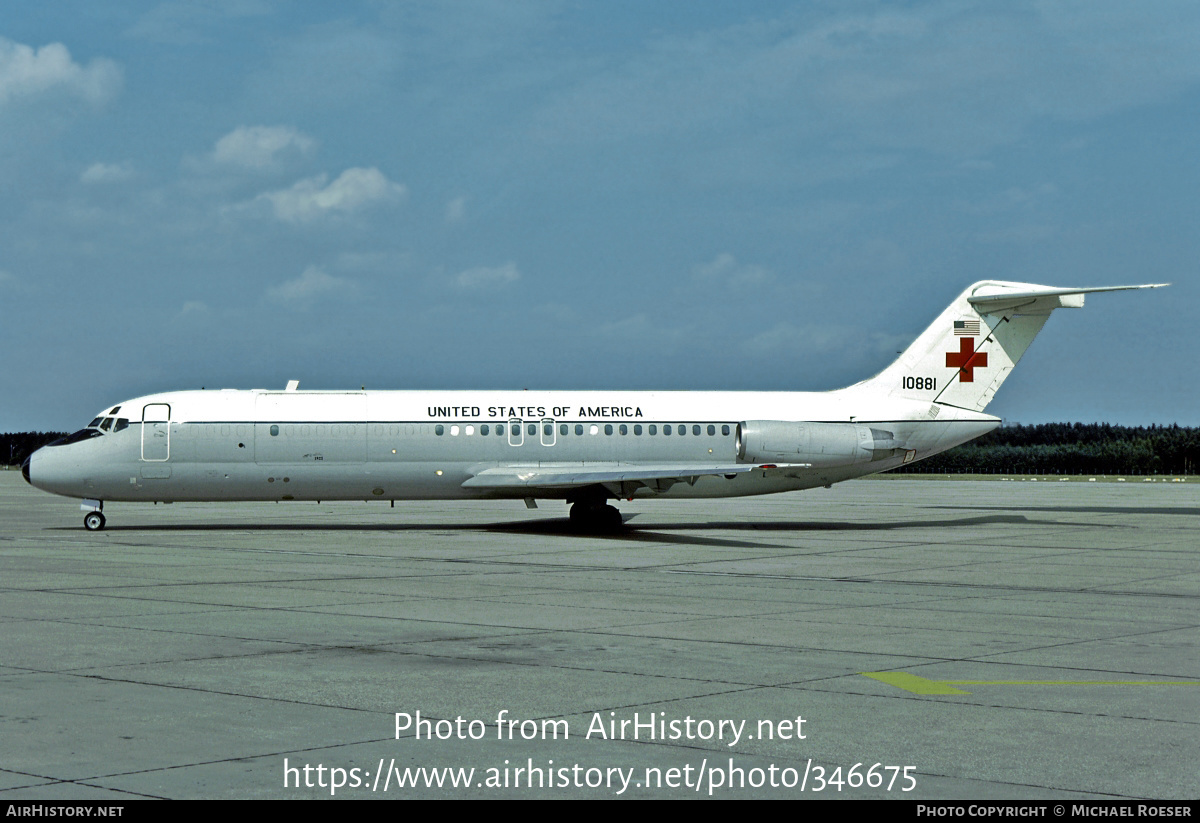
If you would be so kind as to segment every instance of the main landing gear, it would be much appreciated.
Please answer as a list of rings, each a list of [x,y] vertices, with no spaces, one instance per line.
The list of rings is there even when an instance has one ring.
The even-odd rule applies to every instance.
[[[622,524],[622,519],[619,511],[614,507],[606,503],[607,498],[603,491],[579,496],[567,501],[571,503],[570,518],[571,523],[581,529],[599,531],[613,531],[619,529]]]

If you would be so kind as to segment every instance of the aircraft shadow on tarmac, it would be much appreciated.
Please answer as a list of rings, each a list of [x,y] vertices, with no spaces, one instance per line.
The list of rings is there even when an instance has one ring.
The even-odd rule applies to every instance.
[[[104,533],[271,532],[470,532],[574,538],[593,538],[632,542],[666,542],[713,546],[771,548],[768,544],[702,536],[699,532],[770,532],[783,533],[900,531],[936,528],[941,529],[974,528],[994,524],[1061,525],[1058,521],[1033,519],[1017,514],[995,514],[953,518],[939,518],[890,522],[836,521],[726,521],[653,522],[643,514],[625,514],[621,526],[606,530],[587,529],[562,518],[483,523],[409,522],[357,524],[308,522],[272,523],[212,523],[109,526]],[[1120,524],[1089,524],[1113,528],[1121,528]],[[61,527],[61,531],[76,531],[77,527]],[[638,518],[643,518],[641,524],[633,521]]]
[[[1060,513],[1113,514],[1142,515],[1176,515],[1195,516],[1200,515],[1200,508],[1192,507],[1126,507],[1104,506],[987,506],[989,510],[1004,511],[1051,512]],[[978,511],[979,506],[955,506],[943,505],[928,508],[954,510],[967,508]]]
[[[949,520],[944,519],[887,523],[791,521],[696,521],[668,523],[644,521],[640,523],[631,522],[637,515],[625,515],[621,527],[605,531],[587,531],[564,519],[545,520],[492,524],[484,528],[493,532],[551,536],[603,538],[614,540],[637,542],[663,542],[730,547],[789,548],[782,545],[705,537],[690,533],[697,532],[782,532],[797,533],[835,531],[869,531],[938,528],[976,527],[981,525],[1003,523],[1034,523],[1022,515],[990,515]]]

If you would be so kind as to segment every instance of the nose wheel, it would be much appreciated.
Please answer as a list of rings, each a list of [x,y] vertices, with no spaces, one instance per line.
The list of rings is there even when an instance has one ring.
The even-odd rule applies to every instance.
[[[104,528],[106,521],[105,517],[101,512],[95,511],[87,514],[84,519],[84,527],[89,531],[98,531]]]

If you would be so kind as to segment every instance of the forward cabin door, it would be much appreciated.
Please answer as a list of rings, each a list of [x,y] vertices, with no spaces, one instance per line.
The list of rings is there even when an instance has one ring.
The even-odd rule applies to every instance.
[[[141,460],[149,462],[164,462],[169,459],[170,451],[170,406],[166,404],[149,404],[143,407],[142,424],[142,447]]]

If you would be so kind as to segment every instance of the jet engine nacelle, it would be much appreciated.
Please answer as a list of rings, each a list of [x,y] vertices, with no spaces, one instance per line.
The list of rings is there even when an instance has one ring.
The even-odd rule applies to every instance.
[[[785,464],[797,464],[823,468],[858,464],[886,459],[895,455],[904,445],[896,440],[893,432],[853,423],[794,422],[776,421],[745,421],[737,425],[737,455],[740,462]]]

